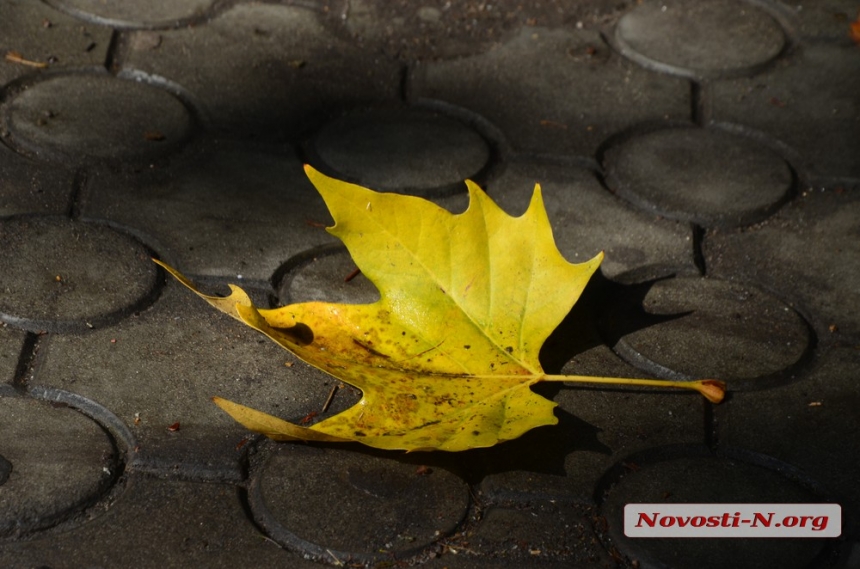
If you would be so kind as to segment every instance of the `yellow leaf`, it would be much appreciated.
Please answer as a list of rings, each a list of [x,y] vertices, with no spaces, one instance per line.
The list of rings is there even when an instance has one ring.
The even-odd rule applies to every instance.
[[[257,309],[243,290],[231,285],[231,295],[225,298],[205,295],[171,267],[162,266],[213,306],[261,332],[308,363],[362,390],[363,397],[355,406],[310,427],[303,427],[217,397],[213,401],[246,427],[279,440],[355,441],[381,449],[457,451],[488,446],[518,437],[534,427],[555,424],[554,403],[533,392],[529,387],[540,381],[587,381],[677,386],[723,394],[713,381],[702,388],[654,380],[619,380],[545,375],[537,357],[545,340],[571,309],[603,258],[602,252],[581,265],[568,263],[556,248],[538,185],[526,213],[516,218],[505,213],[474,183],[466,181],[471,203],[464,213],[455,215],[421,198],[377,192],[330,178],[306,165],[307,174],[324,199],[336,223],[328,230],[344,242],[358,267],[380,290],[380,301],[364,305],[309,302],[272,309]]]

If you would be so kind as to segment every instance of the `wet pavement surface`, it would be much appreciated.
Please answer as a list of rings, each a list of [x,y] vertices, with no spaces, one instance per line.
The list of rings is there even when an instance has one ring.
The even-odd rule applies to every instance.
[[[0,372],[0,567],[197,567],[658,568],[860,567],[860,414],[860,44],[850,34],[859,6],[850,0],[552,1],[528,7],[514,2],[327,2],[0,0]],[[320,410],[338,381],[304,364],[253,331],[208,307],[157,268],[149,257],[164,259],[211,293],[239,283],[261,304],[272,306],[308,300],[372,302],[378,293],[362,275],[345,282],[355,267],[343,247],[323,229],[332,219],[301,169],[305,162],[328,174],[376,189],[422,196],[456,212],[466,207],[464,178],[475,179],[509,213],[520,214],[539,181],[560,252],[573,263],[606,251],[600,272],[541,354],[548,372],[605,376],[725,379],[731,393],[716,406],[693,393],[559,386],[537,388],[556,403],[559,422],[493,448],[456,453],[392,453],[350,445],[277,444],[249,433],[210,403],[215,394],[296,422]],[[622,509],[629,502],[839,503],[843,510],[842,536],[832,539],[631,539],[623,534]],[[349,408],[360,394],[339,388],[327,415]]]

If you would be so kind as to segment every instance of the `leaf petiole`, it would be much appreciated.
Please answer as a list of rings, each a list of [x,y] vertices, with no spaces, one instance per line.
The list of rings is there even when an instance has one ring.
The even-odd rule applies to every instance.
[[[725,395],[726,387],[725,383],[719,380],[709,379],[690,381],[678,381],[651,379],[597,377],[573,375],[544,375],[541,381],[555,381],[600,384],[631,385],[659,387],[689,389],[697,391],[712,403],[718,403],[722,401]]]

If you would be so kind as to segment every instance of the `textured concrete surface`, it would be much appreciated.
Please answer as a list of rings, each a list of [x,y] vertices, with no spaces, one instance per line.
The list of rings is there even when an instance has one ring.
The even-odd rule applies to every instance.
[[[860,47],[849,33],[859,9],[854,1],[707,0],[549,0],[545,2],[217,1],[0,0],[0,568],[214,567],[639,568],[860,568],[858,370],[860,366]],[[311,423],[354,405],[361,393],[299,361],[264,338],[209,307],[150,263],[149,256],[166,260],[213,294],[239,283],[264,307],[309,300],[371,303],[379,294],[325,228],[332,220],[301,168],[306,161],[322,171],[380,190],[423,196],[456,213],[468,206],[462,179],[474,178],[513,216],[524,212],[536,182],[540,184],[560,252],[573,262],[607,254],[600,271],[540,355],[548,372],[602,376],[724,379],[731,393],[715,406],[693,393],[557,384],[534,388],[556,402],[559,422],[493,448],[457,453],[391,453],[350,445],[279,444],[248,432],[210,403],[219,395],[295,422]],[[633,539],[625,536],[620,512],[630,502],[836,502],[843,507],[842,535],[833,539]]]

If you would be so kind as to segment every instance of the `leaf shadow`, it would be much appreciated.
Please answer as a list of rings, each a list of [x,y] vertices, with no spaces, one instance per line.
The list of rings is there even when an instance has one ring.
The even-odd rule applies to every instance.
[[[492,447],[461,452],[462,475],[469,483],[478,484],[487,476],[512,471],[523,471],[562,476],[566,475],[565,460],[568,455],[576,451],[588,451],[606,455],[611,454],[611,449],[601,442],[598,436],[601,429],[557,407],[555,414],[558,419],[558,425],[537,428],[512,441],[508,441]]]
[[[622,337],[635,332],[689,315],[690,311],[673,314],[653,314],[645,311],[644,300],[651,288],[660,281],[676,277],[672,274],[630,284],[610,280],[599,270],[593,276],[576,303],[543,345],[539,356],[542,367],[549,374],[558,374],[566,363],[579,354],[600,345],[615,346]]]

